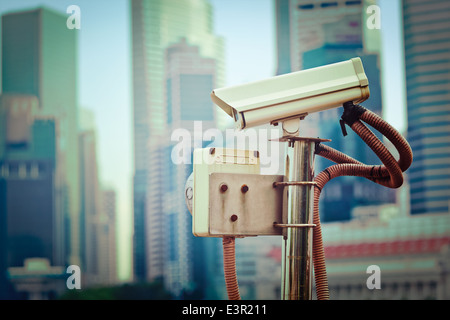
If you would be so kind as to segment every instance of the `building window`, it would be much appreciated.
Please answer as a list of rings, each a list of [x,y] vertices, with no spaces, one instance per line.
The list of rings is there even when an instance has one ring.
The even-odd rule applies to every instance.
[[[172,107],[173,109],[172,100],[172,81],[171,79],[167,79],[166,84],[167,106],[167,123],[170,124],[172,123],[173,112]]]
[[[423,295],[424,285],[423,283],[419,281],[417,284],[417,294],[419,299],[423,299]]]
[[[177,217],[176,213],[172,213],[167,216],[168,222],[169,233],[168,242],[168,255],[169,261],[177,261],[178,259],[178,228]]]
[[[9,170],[9,175],[12,176],[17,176],[19,171],[19,165],[16,163],[10,163],[9,165],[8,172]]]
[[[323,8],[332,7],[334,7],[338,6],[338,3],[336,2],[324,2],[323,4],[322,2],[320,6]]]
[[[435,281],[431,281],[429,284],[429,294],[426,296],[422,298],[426,299],[436,299],[437,297],[437,283]]]
[[[39,167],[37,163],[32,163],[31,165],[30,174],[31,178],[35,179],[39,177]]]
[[[348,6],[354,5],[358,5],[362,3],[361,2],[360,0],[356,0],[354,1],[347,1],[344,3]]]
[[[307,10],[314,9],[314,4],[306,4],[304,5],[300,5],[297,7],[301,10]]]
[[[3,163],[1,166],[1,168],[0,175],[5,178],[8,178],[9,176],[9,167],[7,163]]]

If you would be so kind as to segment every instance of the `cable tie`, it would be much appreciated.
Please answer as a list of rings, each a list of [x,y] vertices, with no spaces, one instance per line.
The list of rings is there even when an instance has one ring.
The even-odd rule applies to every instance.
[[[333,179],[331,177],[330,171],[329,173],[328,168],[327,167],[324,171],[328,174],[329,180]]]
[[[347,131],[345,125],[345,120],[341,118],[339,122],[340,122],[340,125],[342,133],[344,137],[347,135]]]
[[[346,133],[346,130],[344,130],[345,125],[344,124],[344,123],[351,127],[353,123],[359,120],[361,116],[367,109],[359,105],[355,105],[352,101],[350,101],[343,104],[344,110],[343,114],[342,114],[340,122],[342,131],[345,137]]]

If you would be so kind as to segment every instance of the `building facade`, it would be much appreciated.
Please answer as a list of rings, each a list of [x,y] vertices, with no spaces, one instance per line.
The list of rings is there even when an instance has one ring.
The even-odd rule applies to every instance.
[[[276,74],[279,75],[291,72],[291,53],[290,20],[290,0],[275,0],[275,11],[276,33],[277,37],[276,38],[277,43],[276,47],[277,51],[277,70]]]
[[[323,232],[331,299],[421,299],[448,299],[450,293],[449,278],[449,257],[450,239],[448,231],[450,227],[450,215],[403,215],[399,213],[398,207],[390,205],[384,205],[357,209],[353,212],[357,216],[353,221],[346,223],[332,223],[324,226]],[[379,289],[372,288],[366,284],[373,273],[369,266],[376,266],[379,271]]]
[[[10,295],[8,299],[37,300],[48,300],[55,299],[67,289],[66,285],[67,275],[65,268],[61,266],[51,266],[48,259],[44,258],[28,258],[24,260],[24,266],[8,267],[8,275],[15,291],[14,295]]]
[[[450,181],[450,48],[450,25],[447,18],[450,11],[450,4],[446,1],[435,1],[424,3],[417,1],[404,0],[403,5],[403,26],[406,78],[407,115],[408,123],[408,140],[413,150],[414,160],[409,171],[411,214],[429,213],[449,213]]]
[[[362,18],[363,1],[348,1],[340,0],[336,1],[304,0],[290,0],[290,7],[291,35],[291,65],[293,71],[305,69],[303,53],[322,47],[327,42],[327,37],[333,34],[340,43],[361,43],[361,38],[362,28],[349,28],[344,24],[339,24],[346,29],[344,31],[338,28],[332,29],[330,24],[338,22],[351,16],[358,16],[358,23]]]
[[[80,161],[80,210],[80,238],[81,266],[83,269],[83,275],[84,281],[83,285],[90,286],[98,284],[100,275],[106,271],[99,266],[99,257],[102,251],[99,247],[99,228],[98,224],[101,214],[101,198],[100,187],[98,179],[98,172],[96,148],[96,136],[94,130],[84,130],[79,133]]]
[[[155,233],[150,237],[146,228],[151,226],[157,216],[162,214],[160,205],[162,197],[160,185],[161,179],[160,175],[162,169],[160,159],[155,152],[160,141],[165,141],[168,129],[166,98],[166,82],[165,78],[166,66],[166,49],[184,37],[189,44],[198,46],[201,56],[214,58],[218,61],[216,79],[216,85],[220,86],[223,82],[224,77],[223,60],[224,54],[222,39],[213,34],[212,25],[212,8],[210,2],[203,0],[191,0],[187,1],[177,0],[159,0],[155,1],[143,0],[132,0],[130,4],[131,12],[132,34],[133,111],[134,127],[134,247],[134,273],[136,280],[152,280],[160,278],[163,274],[163,265],[157,261],[151,262],[155,264],[151,268],[150,262],[150,252],[159,252],[163,250],[162,243],[153,241],[153,236],[158,237]]]
[[[0,280],[2,294],[7,298],[14,297],[14,290],[11,286],[12,278],[4,278],[9,268],[19,267],[24,265],[26,259],[37,257],[44,259],[52,266],[63,267],[65,262],[64,229],[64,222],[57,209],[56,186],[55,178],[56,174],[57,140],[58,128],[54,118],[38,116],[36,113],[39,105],[38,99],[34,96],[26,95],[9,95],[0,95],[0,207],[1,225],[0,236],[2,240],[0,251],[1,268],[2,276]],[[4,288],[9,288],[5,293]]]
[[[115,215],[116,206],[115,190],[104,190],[100,181],[100,177],[97,153],[97,137],[94,116],[93,112],[86,109],[81,109],[79,141],[80,163],[80,196],[81,201],[80,206],[81,210],[80,215],[81,263],[81,267],[83,271],[83,286],[87,287],[98,285],[111,285],[117,282],[116,240],[115,227],[116,218]]]
[[[116,232],[117,228],[116,226],[117,220],[117,195],[115,189],[106,188],[102,188],[102,213],[103,217],[101,220],[102,224],[101,229],[101,237],[102,241],[100,246],[103,251],[102,260],[102,264],[104,267],[105,273],[103,276],[103,283],[112,284],[116,284],[118,281],[118,272],[117,267],[118,263],[117,259],[117,236]]]
[[[37,115],[44,117],[53,117],[57,124],[57,137],[55,185],[55,203],[58,219],[64,220],[64,227],[59,230],[64,233],[66,246],[66,255],[63,260],[64,264],[80,264],[79,211],[80,196],[79,179],[77,85],[77,44],[76,33],[66,27],[67,15],[45,8],[32,9],[34,10],[9,13],[2,16],[2,93],[8,95],[22,94],[35,96],[38,101]]]
[[[164,280],[167,288],[177,297],[204,297],[208,286],[206,281],[212,276],[208,270],[212,252],[210,247],[215,245],[217,239],[206,239],[194,237],[192,233],[192,218],[186,206],[184,186],[193,169],[192,160],[192,151],[194,147],[203,147],[203,141],[196,140],[195,132],[196,124],[201,124],[201,132],[216,127],[216,111],[210,97],[210,93],[216,86],[216,60],[202,56],[198,46],[191,45],[184,38],[166,49],[166,89],[167,123],[170,134],[181,129],[186,135],[182,138],[190,141],[179,141],[175,143],[186,143],[184,150],[189,153],[178,160],[173,141],[163,146],[165,151],[164,172],[164,198],[162,204],[166,228],[164,233],[167,238]]]
[[[353,210],[354,220],[345,222],[335,222],[322,225],[322,230],[330,295],[330,299],[335,300],[444,300],[449,299],[450,291],[449,273],[450,267],[450,238],[448,232],[450,225],[450,216],[438,214],[434,215],[412,215],[401,213],[397,205],[388,205],[361,207]],[[281,264],[281,247],[274,246],[269,253],[270,257]]]

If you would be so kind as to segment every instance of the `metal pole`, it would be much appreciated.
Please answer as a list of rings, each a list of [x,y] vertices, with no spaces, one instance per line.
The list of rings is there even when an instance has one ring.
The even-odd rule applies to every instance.
[[[310,300],[312,297],[312,235],[313,209],[313,201],[314,193],[312,184],[294,184],[286,186],[288,194],[288,206],[285,212],[287,215],[287,226],[284,233],[282,250],[283,255],[282,264],[282,299],[287,300]],[[313,181],[314,175],[314,161],[315,139],[294,137],[296,138],[289,138],[286,150],[285,173],[288,181],[298,181],[309,182]]]

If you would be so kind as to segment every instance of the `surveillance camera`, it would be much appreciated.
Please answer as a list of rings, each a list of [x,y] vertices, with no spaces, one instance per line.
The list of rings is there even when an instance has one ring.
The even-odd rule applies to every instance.
[[[349,60],[324,66],[304,70],[274,77],[267,79],[246,84],[212,90],[211,97],[213,102],[234,118],[236,129],[242,129],[268,123],[272,124],[296,117],[301,117],[307,114],[337,107],[348,101],[359,103],[367,99],[370,95],[367,78],[361,60],[358,56]]]

